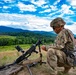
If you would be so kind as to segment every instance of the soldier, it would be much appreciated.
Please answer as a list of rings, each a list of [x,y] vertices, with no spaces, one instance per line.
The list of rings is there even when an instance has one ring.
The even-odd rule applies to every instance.
[[[74,37],[72,33],[69,29],[65,29],[64,27],[65,23],[63,19],[59,17],[57,18],[56,18],[50,23],[50,27],[52,27],[54,31],[57,35],[56,39],[54,43],[54,44],[48,46],[44,45],[40,48],[42,48],[42,50],[47,51],[47,63],[48,63],[50,67],[52,72],[51,71],[51,75],[57,75],[57,67],[64,67],[64,69],[63,73],[68,73],[71,68],[73,65],[72,59],[68,58],[70,59],[68,61],[67,58],[68,54],[67,56],[66,54],[63,50],[67,51],[66,50],[72,51],[74,48],[74,42],[73,44],[74,39],[73,41]]]

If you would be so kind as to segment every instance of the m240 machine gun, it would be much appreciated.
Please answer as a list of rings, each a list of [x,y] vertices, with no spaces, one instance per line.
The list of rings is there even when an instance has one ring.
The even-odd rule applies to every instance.
[[[24,53],[18,58],[17,58],[15,62],[14,63],[14,64],[18,64],[19,63],[23,60],[28,58],[30,55],[31,57],[31,55],[33,52],[38,53],[36,50],[36,46],[38,46],[39,47],[39,51],[41,54],[40,46],[41,42],[41,40],[38,40],[36,44],[34,44],[25,52],[20,46],[16,46],[16,49],[22,53]],[[39,55],[42,57],[42,54]]]

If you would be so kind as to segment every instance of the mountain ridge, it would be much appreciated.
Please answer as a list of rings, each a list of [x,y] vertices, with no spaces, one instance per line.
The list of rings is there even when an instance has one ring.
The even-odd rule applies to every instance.
[[[45,31],[36,31],[24,30],[19,28],[15,28],[4,26],[0,26],[0,34],[8,32],[32,32],[38,34],[49,36],[56,36],[56,34],[52,31],[47,32]],[[73,35],[76,37],[76,34]]]
[[[55,36],[56,35],[53,31],[49,32],[43,31],[35,31],[25,30],[17,28],[15,28],[4,26],[0,26],[0,33],[13,32],[31,32],[37,34],[45,35],[48,36],[52,36],[50,35]]]

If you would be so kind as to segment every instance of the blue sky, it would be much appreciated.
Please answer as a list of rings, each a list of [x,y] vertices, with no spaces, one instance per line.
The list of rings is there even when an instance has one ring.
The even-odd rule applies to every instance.
[[[26,29],[31,30],[47,31],[52,31],[52,28],[50,27],[50,23],[54,18],[58,17],[62,17],[65,21],[66,23],[65,28],[67,28],[71,30],[75,35],[76,33],[76,0],[0,0],[0,26],[6,26],[16,28],[20,28],[26,30]]]

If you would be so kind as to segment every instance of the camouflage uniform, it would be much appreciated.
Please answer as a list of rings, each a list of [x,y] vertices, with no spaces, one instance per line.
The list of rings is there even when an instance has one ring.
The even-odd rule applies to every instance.
[[[70,30],[64,28],[62,31],[60,31],[60,33],[57,35],[56,39],[53,45],[50,45],[50,46],[46,46],[46,48],[48,51],[47,51],[47,61],[52,71],[52,74],[56,75],[57,74],[57,66],[59,66],[59,67],[64,67],[64,72],[68,72],[70,70],[71,67],[73,65],[69,62],[66,61],[66,56],[65,53],[62,50],[63,48],[66,47],[66,49],[68,49],[68,50],[73,50],[73,47],[74,47],[73,40],[71,38],[70,35],[74,37],[72,33]],[[68,44],[65,46],[66,43]],[[69,35],[69,34],[71,34]],[[68,42],[68,43],[67,42]]]

